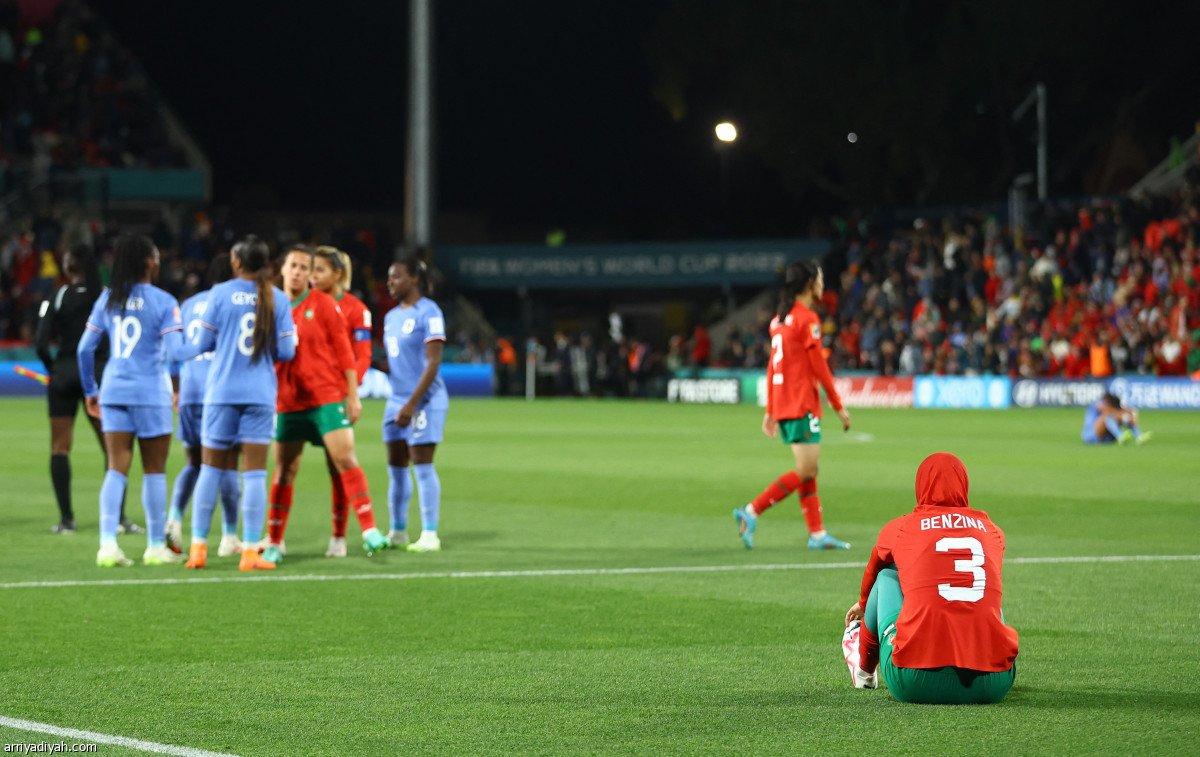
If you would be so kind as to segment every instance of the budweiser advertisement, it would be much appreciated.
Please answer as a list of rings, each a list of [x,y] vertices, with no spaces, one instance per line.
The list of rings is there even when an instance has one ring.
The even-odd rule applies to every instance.
[[[902,407],[911,408],[914,404],[914,381],[912,377],[835,377],[834,384],[845,406],[852,408],[875,407]]]

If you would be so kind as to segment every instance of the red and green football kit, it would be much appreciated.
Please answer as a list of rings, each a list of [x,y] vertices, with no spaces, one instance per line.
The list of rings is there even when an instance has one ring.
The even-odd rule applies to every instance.
[[[1014,661],[1018,652],[1018,632],[1004,623],[1001,612],[1004,535],[985,512],[968,507],[966,470],[955,456],[939,452],[925,461],[917,473],[918,506],[910,513],[890,521],[880,533],[863,576],[859,600],[866,617],[859,650],[863,669],[871,672],[879,661],[890,691],[901,701],[943,702],[1000,701],[1011,686]]]
[[[774,318],[770,323],[771,358],[768,364],[766,412],[775,419],[798,419],[810,414],[819,419],[823,413],[819,387],[823,387],[831,405],[837,411],[842,408],[842,401],[833,384],[832,375],[822,351],[820,319],[814,311],[797,302],[784,319]]]
[[[372,313],[363,302],[347,291],[335,299],[347,326],[355,357],[355,367],[360,385],[371,363],[372,353],[371,341],[372,335]]]
[[[354,354],[344,320],[334,299],[319,290],[310,290],[292,302],[292,315],[296,325],[298,340],[295,359],[275,364],[278,383],[277,413],[295,412],[344,401],[347,396],[346,371],[356,369]]]

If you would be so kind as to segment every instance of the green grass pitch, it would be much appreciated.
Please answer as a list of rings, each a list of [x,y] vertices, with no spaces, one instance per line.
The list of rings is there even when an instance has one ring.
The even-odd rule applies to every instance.
[[[352,518],[349,559],[323,558],[329,531],[328,481],[318,455],[309,454],[298,485],[283,565],[265,580],[245,580],[233,560],[214,557],[200,575],[179,567],[100,569],[94,565],[101,456],[81,418],[73,457],[78,534],[49,535],[56,516],[48,473],[48,426],[40,400],[0,400],[0,716],[239,755],[376,754],[1196,754],[1200,735],[1200,560],[1021,562],[1030,558],[1200,555],[1200,414],[1143,413],[1156,438],[1144,447],[1085,448],[1079,441],[1081,410],[987,412],[856,410],[850,435],[826,425],[819,487],[830,532],[853,543],[850,552],[809,552],[800,507],[791,498],[762,517],[754,551],[742,548],[730,513],[791,465],[787,448],[760,435],[758,408],[578,401],[455,401],[436,461],[443,485],[442,553],[365,556]],[[898,705],[885,692],[852,690],[839,647],[843,613],[855,599],[867,551],[885,521],[912,508],[914,471],[924,456],[939,449],[959,454],[971,474],[971,501],[1007,532],[1004,612],[1021,635],[1016,686],[1003,704],[983,708]],[[387,526],[385,458],[378,428],[383,403],[371,402],[359,426],[359,451],[383,528]],[[0,726],[0,743],[59,739]],[[735,570],[613,573],[594,570],[720,566]],[[140,523],[140,473],[130,479],[129,512]],[[125,553],[140,559],[145,537],[122,536]],[[30,583],[147,580],[151,583],[35,586]],[[171,479],[182,463],[178,446],[172,452]],[[139,753],[102,744],[100,754]],[[420,525],[414,501],[410,534]],[[161,583],[168,578],[220,581]]]

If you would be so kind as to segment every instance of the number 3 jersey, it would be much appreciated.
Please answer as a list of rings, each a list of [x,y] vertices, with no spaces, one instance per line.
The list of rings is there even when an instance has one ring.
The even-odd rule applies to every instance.
[[[181,342],[182,325],[177,300],[167,292],[150,284],[138,283],[132,287],[124,309],[109,310],[108,305],[112,292],[107,288],[96,301],[85,327],[85,333],[79,348],[80,376],[85,396],[94,396],[97,392],[92,366],[93,354],[101,334],[108,334],[112,353],[103,373],[99,395],[100,404],[118,406],[168,406],[172,404],[172,391],[167,375],[166,362]]]
[[[425,344],[431,341],[446,341],[444,318],[441,310],[432,300],[423,297],[411,306],[398,305],[386,314],[384,322],[384,342],[388,357],[391,400],[406,402],[413,393],[428,362]],[[418,405],[432,409],[445,409],[449,404],[443,379],[439,373]]]
[[[864,574],[860,597],[864,609],[879,570],[895,564],[903,596],[902,608],[894,629],[880,628],[881,640],[894,632],[892,663],[902,668],[938,668],[948,666],[987,672],[1009,670],[1018,652],[1018,632],[1003,622],[1001,612],[1004,534],[983,512],[967,506],[967,476],[960,460],[950,454],[938,453],[926,460],[917,472],[917,506],[914,511],[889,522],[881,531]]]
[[[196,303],[195,310],[200,326],[191,342],[203,352],[212,351],[204,400],[205,404],[232,405],[238,404],[275,406],[276,397],[275,359],[285,359],[292,354],[296,331],[289,308],[286,293],[272,286],[275,342],[271,351],[253,360],[253,339],[255,327],[258,289],[254,281],[236,278],[214,286],[203,301]]]

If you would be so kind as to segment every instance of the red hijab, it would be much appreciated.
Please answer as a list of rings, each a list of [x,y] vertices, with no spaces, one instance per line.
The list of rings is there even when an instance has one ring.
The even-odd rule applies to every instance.
[[[968,507],[968,476],[962,461],[953,454],[940,452],[929,456],[919,466],[916,478],[916,497],[919,505],[926,506]]]

